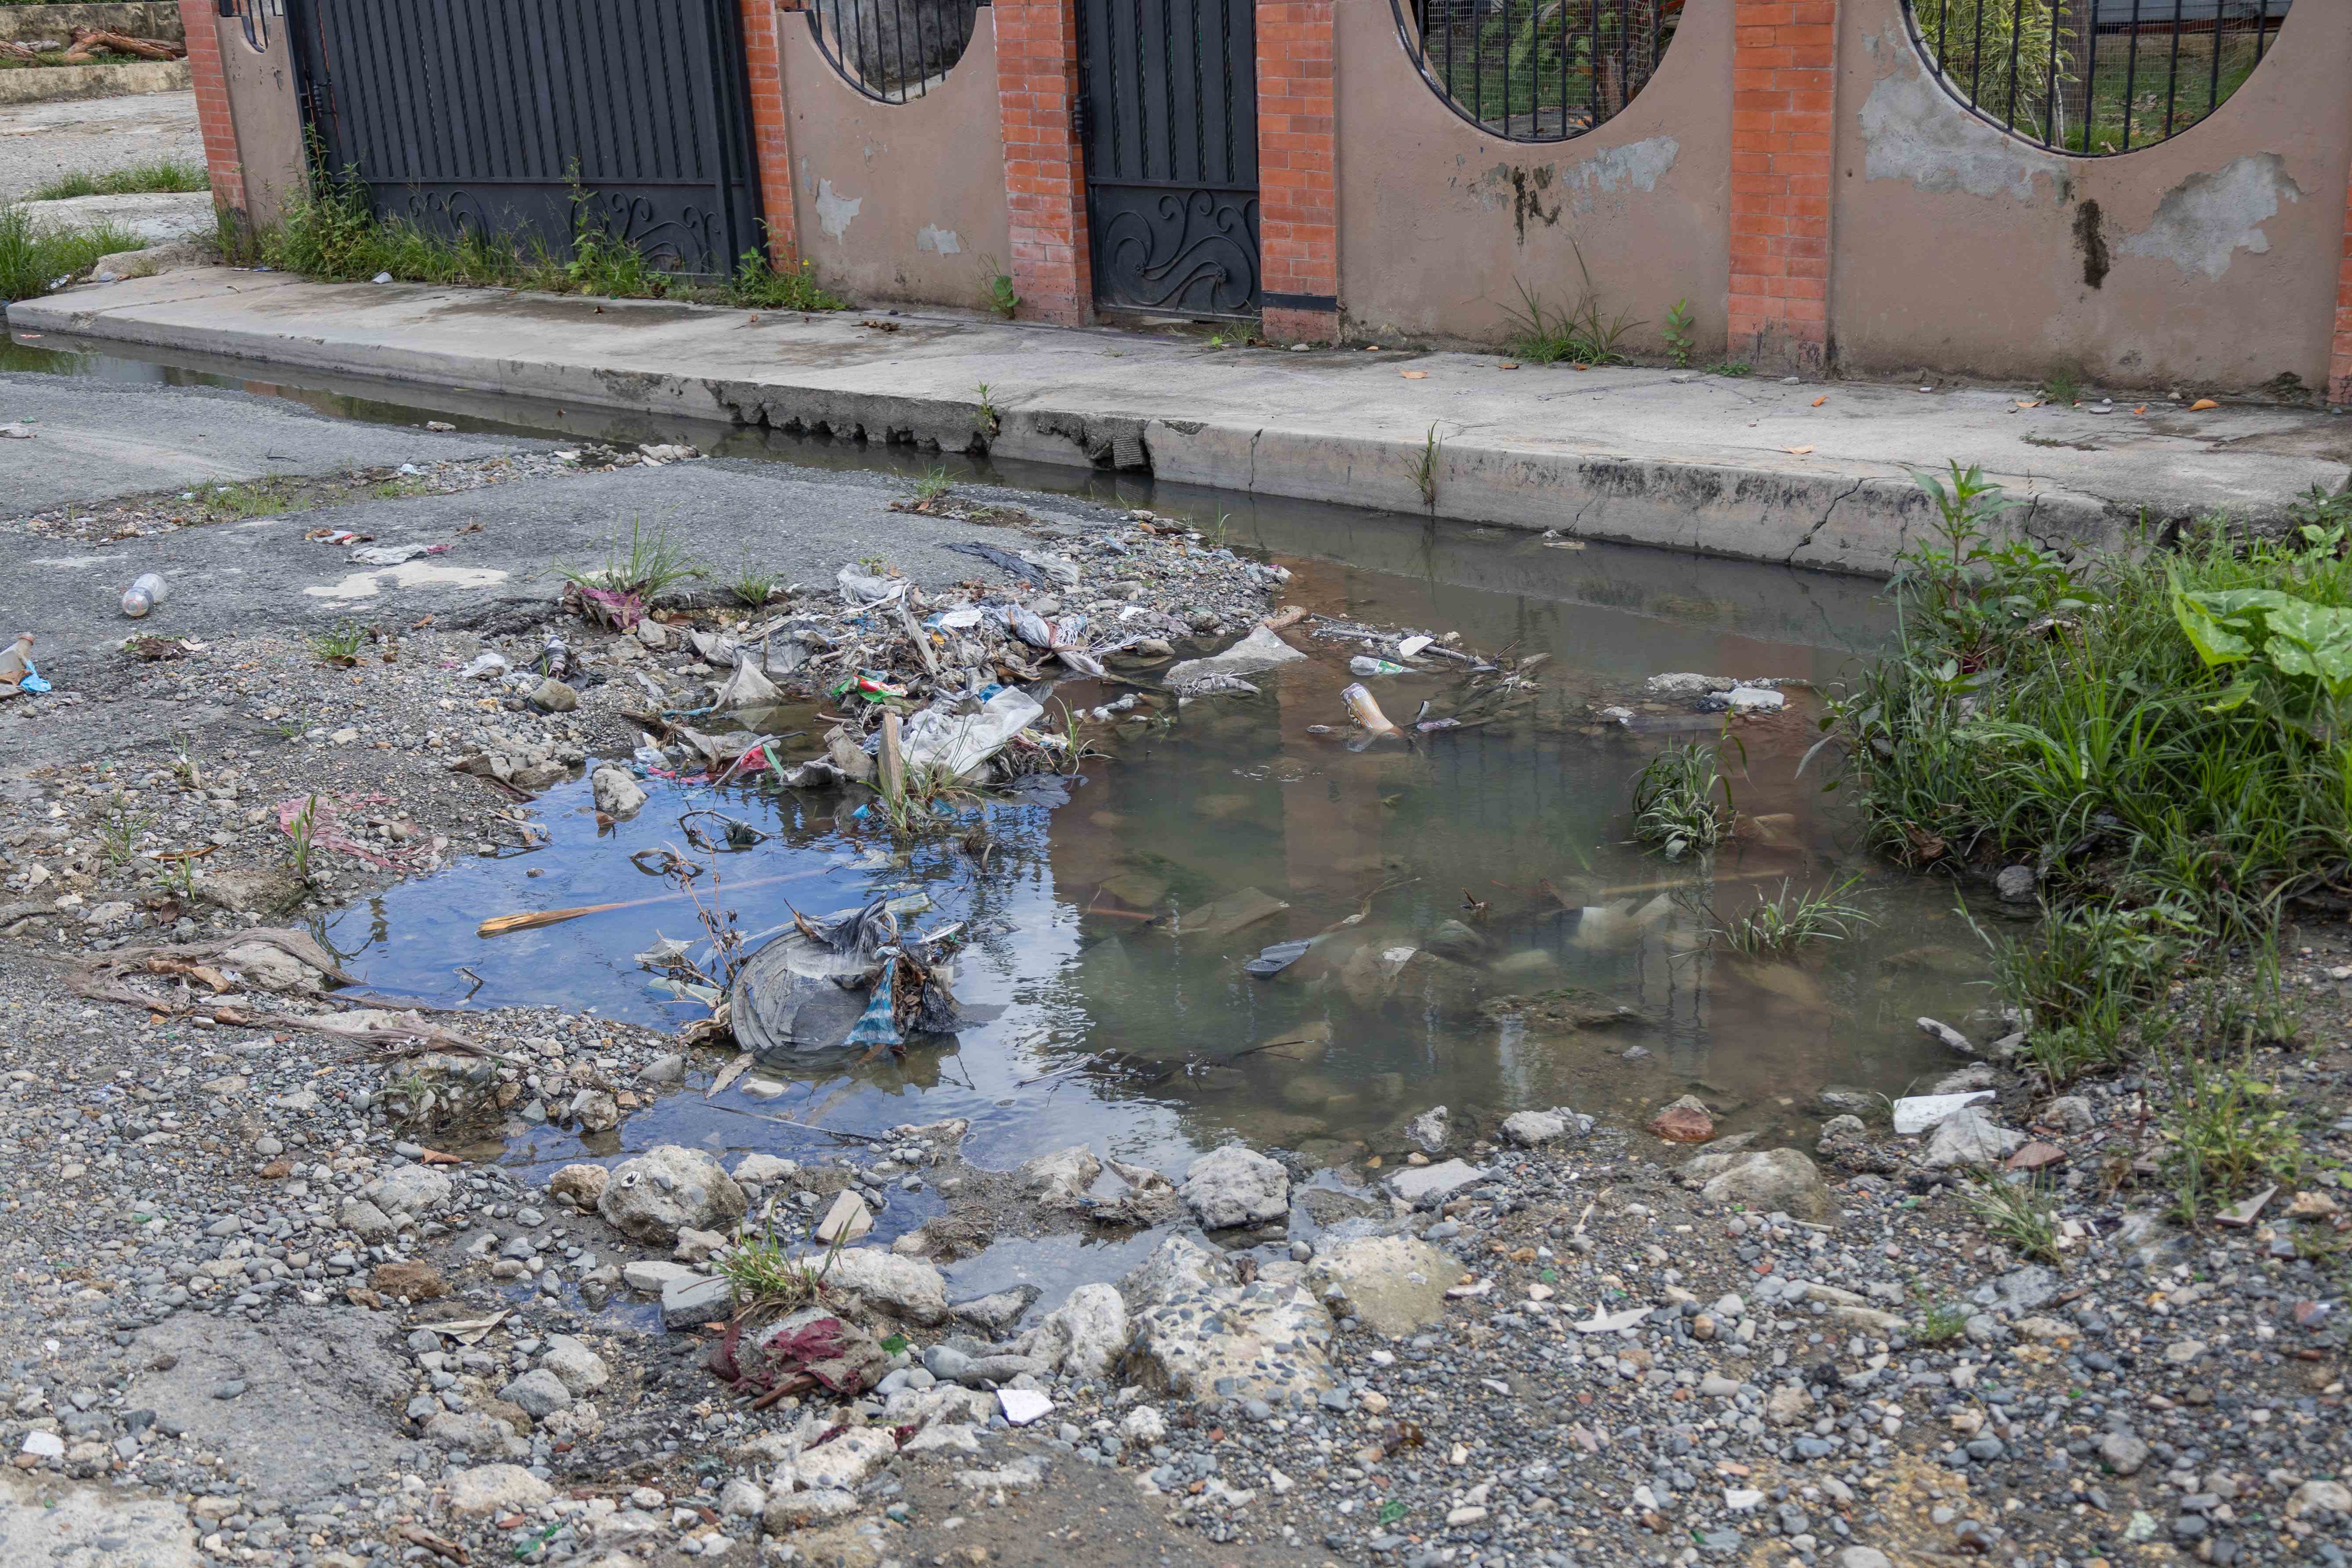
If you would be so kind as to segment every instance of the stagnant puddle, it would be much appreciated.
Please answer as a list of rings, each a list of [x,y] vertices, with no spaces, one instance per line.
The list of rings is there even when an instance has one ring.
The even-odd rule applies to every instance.
[[[681,813],[715,807],[774,837],[720,863],[719,900],[749,933],[900,892],[929,898],[916,929],[967,921],[954,991],[980,1022],[894,1058],[832,1051],[761,1063],[774,1098],[688,1089],[631,1116],[618,1134],[630,1150],[664,1142],[803,1154],[824,1139],[760,1117],[860,1132],[954,1115],[971,1119],[971,1159],[1000,1168],[1076,1142],[1167,1170],[1231,1137],[1296,1150],[1318,1163],[1402,1150],[1405,1120],[1444,1103],[1460,1125],[1558,1104],[1630,1124],[1693,1089],[1721,1110],[1721,1130],[1803,1139],[1824,1086],[1897,1095],[1953,1065],[1914,1027],[1921,1014],[1957,1019],[1987,1003],[1985,951],[1947,882],[1905,877],[1874,862],[1816,773],[1799,777],[1819,701],[1798,689],[1786,713],[1739,723],[1738,808],[1771,830],[1679,868],[1630,844],[1632,779],[1660,745],[1715,733],[1721,721],[1662,703],[1636,732],[1594,721],[1592,704],[1637,697],[1643,677],[1674,670],[1830,682],[1890,630],[1873,583],[1637,549],[1552,550],[1516,531],[1438,526],[1339,508],[1029,465],[1002,465],[301,373],[257,381],[248,367],[11,345],[5,368],[242,388],[346,418],[579,438],[691,440],[711,452],[826,467],[927,468],[1217,520],[1225,542],[1293,567],[1287,599],[1335,616],[1461,636],[1470,648],[1551,654],[1537,703],[1503,724],[1355,752],[1309,725],[1343,726],[1349,645],[1291,634],[1316,659],[1260,678],[1264,698],[1195,701],[1171,728],[1125,733],[1066,791],[975,805],[966,825],[902,845],[870,821],[837,818],[838,797],[652,784],[645,812],[599,837],[585,779],[552,789],[531,809],[550,837],[537,852],[462,865],[337,913],[324,934],[377,989],[457,1004],[553,1004],[660,1026],[700,1015],[656,992],[632,955],[701,928],[630,855],[683,842]],[[1848,878],[1876,923],[1790,962],[1749,962],[1709,942],[1707,931],[1765,893]],[[1117,1263],[1054,1241],[991,1248],[966,1286],[1118,1273]],[[513,1124],[505,1158],[538,1171],[615,1147],[554,1126]],[[614,902],[632,907],[493,939],[475,934],[487,915]],[[1273,981],[1241,968],[1272,943],[1311,936],[1363,915]],[[1371,681],[1390,715],[1407,719],[1444,681],[1412,675]],[[1220,929],[1244,903],[1285,906],[1238,929]],[[920,1221],[928,1198],[885,1220],[885,1237]],[[1079,681],[1055,695],[1082,707],[1108,693]]]
[[[719,860],[713,902],[753,934],[887,894],[927,897],[914,929],[966,922],[953,988],[981,1022],[897,1058],[799,1052],[759,1065],[780,1096],[674,1094],[625,1123],[626,1142],[786,1150],[809,1142],[751,1115],[860,1132],[956,1115],[972,1121],[971,1159],[1000,1167],[1076,1142],[1167,1170],[1230,1138],[1297,1150],[1318,1164],[1402,1148],[1403,1121],[1440,1102],[1463,1124],[1556,1104],[1632,1123],[1693,1089],[1724,1111],[1723,1130],[1801,1135],[1825,1085],[1895,1094],[1949,1065],[1913,1026],[1919,1014],[1957,1017],[1983,1004],[1984,950],[1944,884],[1876,868],[1799,761],[1815,738],[1813,694],[1793,689],[1788,712],[1737,723],[1747,766],[1732,787],[1764,837],[1680,867],[1630,844],[1630,781],[1661,744],[1718,731],[1723,720],[1664,702],[1633,732],[1591,714],[1662,669],[1827,681],[1884,627],[1862,584],[1813,598],[1803,577],[1631,551],[1555,552],[1532,540],[1363,519],[1348,542],[1419,576],[1285,554],[1297,575],[1285,597],[1331,616],[1463,635],[1466,647],[1551,654],[1536,704],[1506,723],[1351,751],[1339,733],[1353,644],[1292,633],[1316,658],[1263,678],[1264,697],[1196,700],[1171,726],[1129,730],[1063,786],[974,805],[954,827],[907,841],[845,812],[855,797],[660,784],[640,816],[599,836],[585,781],[551,790],[535,809],[551,839],[536,852],[465,865],[340,912],[325,936],[379,990],[481,1004],[552,1003],[650,1024],[700,1016],[663,994],[633,958],[660,939],[700,936],[694,914],[630,856],[686,842],[680,814],[713,807],[775,837]],[[1793,961],[1748,962],[1708,942],[1707,930],[1765,893],[1853,876],[1876,924]],[[616,902],[632,907],[488,939],[475,933],[488,915]],[[1265,948],[1360,916],[1272,980],[1243,971]],[[541,1168],[579,1155],[573,1134],[545,1125],[520,1132],[509,1157]],[[1407,719],[1447,680],[1416,674],[1373,680],[1387,711]],[[1081,709],[1110,693],[1081,680],[1055,692]]]

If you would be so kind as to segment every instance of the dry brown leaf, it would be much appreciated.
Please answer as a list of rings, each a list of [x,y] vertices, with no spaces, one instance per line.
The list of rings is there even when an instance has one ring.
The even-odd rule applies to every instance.
[[[1401,376],[1405,379],[1425,379],[1427,375],[1426,371],[1406,370],[1400,373]]]
[[[1790,455],[1801,456],[1812,453],[1815,448],[1811,444],[1784,449]]]
[[[1501,362],[1496,368],[1507,371],[1519,369],[1521,365],[1517,362]]]

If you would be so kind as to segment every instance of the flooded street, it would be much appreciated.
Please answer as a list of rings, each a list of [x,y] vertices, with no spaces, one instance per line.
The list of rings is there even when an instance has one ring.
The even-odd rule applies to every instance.
[[[838,794],[728,790],[656,781],[645,812],[599,834],[585,780],[554,788],[531,811],[548,843],[385,891],[326,921],[324,939],[378,990],[478,1006],[546,1003],[656,1026],[702,1014],[664,994],[634,958],[663,938],[700,938],[692,911],[629,857],[685,843],[679,815],[716,809],[774,837],[720,858],[707,900],[752,936],[887,896],[927,896],[912,931],[967,922],[953,989],[976,1021],[951,1037],[914,1039],[902,1058],[835,1049],[774,1055],[723,1095],[672,1095],[587,1144],[597,1153],[672,1141],[728,1152],[794,1142],[753,1114],[858,1133],[953,1116],[972,1121],[972,1158],[1000,1168],[1078,1142],[1163,1169],[1233,1138],[1294,1150],[1318,1166],[1403,1149],[1402,1123],[1436,1103],[1474,1125],[1557,1104],[1633,1125],[1681,1093],[1699,1092],[1726,1131],[1805,1135],[1825,1085],[1896,1096],[1943,1064],[1911,1020],[1981,1006],[1984,946],[1958,915],[1951,885],[1874,867],[1816,780],[1797,778],[1820,699],[1797,685],[1783,713],[1735,721],[1733,796],[1756,835],[1676,866],[1629,841],[1631,781],[1661,745],[1719,734],[1724,718],[1643,697],[1645,676],[1675,670],[1826,683],[1885,626],[1867,585],[1763,569],[1355,517],[1341,539],[1294,509],[1270,509],[1248,539],[1297,574],[1285,596],[1323,616],[1459,636],[1469,649],[1549,654],[1533,702],[1497,723],[1351,749],[1340,732],[1353,640],[1292,631],[1311,659],[1256,679],[1265,694],[1194,699],[1171,723],[1120,723],[1076,777],[1015,798],[983,798],[904,842],[875,816],[837,816]],[[1875,924],[1789,960],[1738,958],[1708,936],[1761,895],[1821,888],[1852,875]],[[507,1157],[536,1171],[579,1156],[575,1133],[515,1122]],[[638,906],[488,939],[474,932],[488,914],[614,902]],[[1399,721],[1455,683],[1419,672],[1370,681]],[[1076,680],[1054,689],[1050,717],[1117,696],[1117,685]],[[1264,949],[1311,938],[1317,945],[1271,979],[1244,972]],[[1619,701],[1642,709],[1629,730],[1593,712]],[[1350,563],[1297,552],[1312,536]],[[804,709],[776,727],[822,731]]]

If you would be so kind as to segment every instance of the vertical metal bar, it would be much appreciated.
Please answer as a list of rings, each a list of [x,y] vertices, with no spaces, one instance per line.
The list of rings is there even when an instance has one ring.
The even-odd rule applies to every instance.
[[[2132,0],[2132,7],[2128,25],[2130,28],[2130,50],[2127,58],[2123,104],[2123,117],[2120,152],[2129,152],[2132,121],[2135,106],[2137,57],[2139,50],[2140,0]]]
[[[1972,107],[1981,107],[1980,86],[1982,37],[1985,0],[1977,0],[1974,20],[1974,40],[1971,50],[1971,74],[1969,99]]]
[[[1189,16],[1192,43],[1192,96],[1189,110],[1192,122],[1195,153],[1194,178],[1205,185],[1211,183],[1206,153],[1206,104],[1202,54],[1203,44],[1200,0],[1182,0]],[[1224,40],[1219,39],[1222,53]]]
[[[2168,75],[2168,90],[2162,139],[2168,140],[2174,132],[2175,108],[2178,95],[2182,26],[2181,9],[2185,0],[2174,0],[2175,14],[2171,25],[2171,47]],[[2220,16],[2216,13],[2216,38],[2218,43]]]
[[[1223,160],[1227,184],[1240,184],[1238,149],[1234,122],[1235,85],[1234,60],[1234,40],[1232,8],[1233,0],[1219,0],[1219,27],[1222,81],[1221,105],[1223,132]]]
[[[2059,136],[2059,121],[2062,110],[2059,73],[2059,42],[2064,13],[2054,5],[2051,17],[2050,47],[2043,105],[2042,142],[2045,148],[2053,146]]]
[[[1633,84],[1631,47],[1632,26],[1624,7],[1631,0],[1621,0],[1618,15],[1620,73],[1617,86],[1619,96],[1617,110],[1621,112],[1630,102],[1634,91]]]
[[[2220,101],[2219,84],[2223,31],[2222,19],[2217,10],[2212,31],[2210,60],[2208,117],[2217,109]]]
[[[1512,0],[1503,0],[1502,66],[1500,85],[1502,97],[1502,134],[1507,138],[1512,135],[1512,88],[1511,48],[1515,30],[1511,12]],[[1532,21],[1536,0],[1526,0]]]
[[[2009,85],[2003,120],[2007,128],[2014,132],[2016,124],[2016,106],[2022,26],[2021,12],[2024,0],[2019,0],[2018,12],[2012,16],[2011,45],[2008,65]]]
[[[1601,10],[1599,0],[1590,0],[1592,26],[1585,29],[1585,123],[1590,127],[1601,121]]]
[[[2269,0],[2261,0],[2256,30],[2256,64],[2258,68],[2265,56],[2268,30],[2268,19],[2267,16]],[[2216,16],[2216,42],[2218,47],[2220,30],[2220,16]]]
[[[2083,71],[2084,97],[2082,114],[2082,152],[2085,156],[2095,153],[2094,137],[2095,125],[2096,77],[2098,45],[2098,26],[2097,0],[2090,0],[2090,15],[2086,36],[2085,61]]]
[[[706,272],[724,277],[730,269],[735,251],[734,215],[726,151],[727,53],[720,30],[727,26],[725,12],[734,8],[729,0],[703,0],[704,37],[708,58],[702,97],[708,101],[703,128],[710,140],[710,168],[716,213],[721,223],[722,237],[717,256],[705,252]]]

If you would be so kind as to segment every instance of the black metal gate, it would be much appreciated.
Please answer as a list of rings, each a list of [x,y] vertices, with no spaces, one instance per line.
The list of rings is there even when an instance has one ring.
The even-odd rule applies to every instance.
[[[1084,83],[1079,134],[1085,149],[1095,289],[1103,306],[1214,316],[1255,316],[1261,306],[1254,0],[1081,0],[1079,13]]]
[[[541,243],[561,258],[586,228],[630,242],[663,270],[706,277],[730,274],[740,254],[762,243],[737,0],[293,0],[289,11],[310,121],[328,174],[363,181],[374,207],[453,238],[463,229]]]

